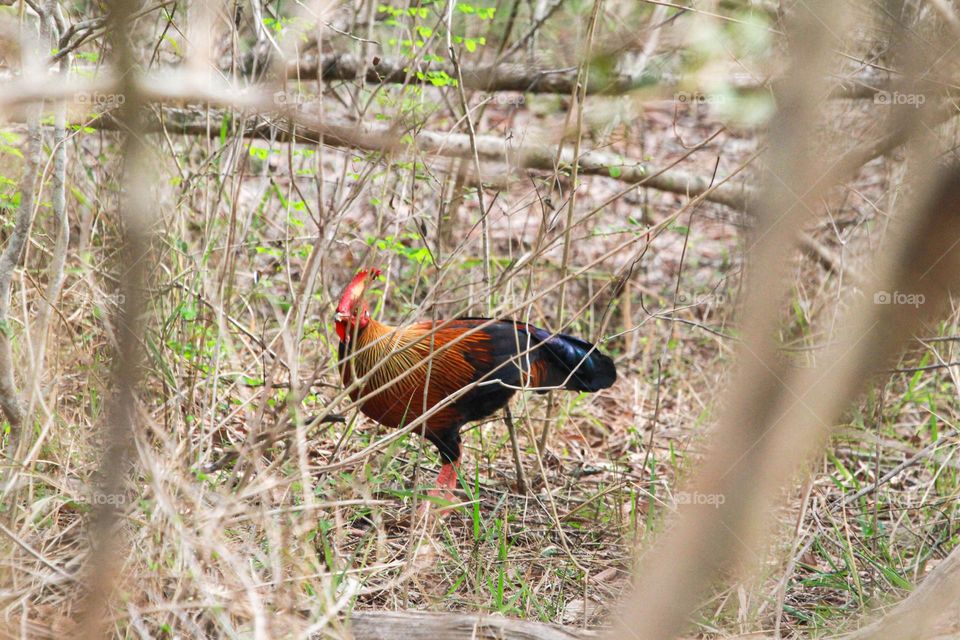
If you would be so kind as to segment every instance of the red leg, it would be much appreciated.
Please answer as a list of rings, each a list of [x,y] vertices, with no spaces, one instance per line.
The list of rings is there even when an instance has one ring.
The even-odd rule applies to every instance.
[[[443,464],[437,479],[437,488],[446,490],[450,493],[458,487],[458,471],[459,461],[454,461],[456,462]]]
[[[433,497],[439,497],[451,503],[457,501],[453,491],[458,487],[458,474],[459,460],[452,462],[443,464],[436,483],[436,488],[430,490],[429,495]]]

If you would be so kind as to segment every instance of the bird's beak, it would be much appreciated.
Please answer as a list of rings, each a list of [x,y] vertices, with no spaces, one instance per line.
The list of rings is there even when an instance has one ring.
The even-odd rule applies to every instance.
[[[352,314],[341,312],[336,312],[334,317],[337,322],[349,320],[352,318]]]

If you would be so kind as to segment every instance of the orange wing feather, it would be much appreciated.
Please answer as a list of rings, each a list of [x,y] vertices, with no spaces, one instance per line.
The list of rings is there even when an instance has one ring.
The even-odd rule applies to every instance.
[[[357,341],[358,351],[365,347],[369,349],[358,354],[355,366],[358,375],[373,371],[365,383],[350,394],[354,401],[374,392],[361,406],[362,412],[387,427],[399,427],[410,423],[474,380],[477,369],[473,363],[489,364],[489,337],[481,331],[464,335],[473,326],[455,322],[429,335],[434,323],[428,322],[418,323],[403,329],[395,329],[372,320]],[[425,431],[440,431],[462,423],[462,417],[451,403],[427,419]],[[349,385],[352,377],[350,364],[342,364],[344,383]],[[445,350],[440,348],[458,338],[458,342]]]

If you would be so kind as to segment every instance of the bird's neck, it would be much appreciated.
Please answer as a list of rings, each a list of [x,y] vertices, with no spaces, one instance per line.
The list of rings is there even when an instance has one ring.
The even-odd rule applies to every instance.
[[[359,330],[355,338],[351,335],[351,340],[345,345],[348,353],[358,351],[357,357],[363,359],[378,357],[380,353],[386,350],[391,340],[388,336],[395,331],[395,328],[370,318],[365,326]],[[355,341],[355,349],[351,346]]]
[[[349,384],[355,376],[363,376],[382,363],[386,363],[400,333],[395,331],[394,327],[370,319],[366,326],[360,329],[356,336],[348,342],[340,342],[339,357],[341,373],[345,383]],[[351,398],[355,399],[362,394],[362,390],[358,388],[351,392]]]
[[[377,340],[394,331],[394,327],[382,323],[370,317],[365,327],[361,329],[357,337],[357,344],[368,344]]]

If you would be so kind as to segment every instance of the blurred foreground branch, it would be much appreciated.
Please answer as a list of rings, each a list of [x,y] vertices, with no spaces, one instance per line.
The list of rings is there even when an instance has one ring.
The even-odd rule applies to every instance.
[[[135,453],[135,430],[138,419],[138,392],[143,372],[141,343],[144,327],[153,201],[153,186],[148,178],[144,137],[126,134],[121,150],[122,167],[118,222],[123,230],[119,250],[119,300],[115,323],[117,343],[112,354],[111,393],[101,416],[103,452],[96,478],[98,492],[112,499],[93,504],[89,529],[90,548],[84,594],[75,614],[78,625],[75,636],[89,639],[106,637],[111,621],[107,614],[125,554],[120,548],[121,540],[116,525],[118,510]],[[127,34],[119,27],[129,22],[136,8],[136,2],[118,0],[111,5],[110,20],[113,49],[118,52],[118,61],[131,67],[121,69],[121,87],[126,98],[118,117],[125,131],[136,131],[144,103],[136,81],[136,63]]]
[[[789,368],[777,354],[776,340],[784,300],[790,288],[783,256],[789,254],[825,190],[856,168],[864,156],[854,152],[826,164],[809,133],[818,129],[819,98],[828,92],[821,81],[829,60],[830,38],[822,24],[842,25],[842,10],[826,1],[807,5],[793,16],[794,49],[789,79],[778,99],[779,110],[772,126],[766,181],[750,256],[737,372],[712,445],[689,488],[693,494],[723,498],[714,503],[693,503],[681,509],[678,523],[645,556],[638,587],[618,626],[620,637],[663,639],[678,635],[710,587],[755,563],[764,554],[761,532],[776,497],[804,461],[818,449],[851,402],[894,359],[923,322],[941,312],[960,271],[960,170],[954,168],[932,181],[929,168],[920,163],[913,182],[917,196],[913,209],[897,218],[902,226],[899,242],[879,255],[873,291],[913,291],[924,300],[923,314],[903,305],[875,305],[870,288],[844,319],[843,332],[813,368],[798,370]],[[931,109],[924,109],[891,134],[892,143],[902,143],[935,119]],[[929,148],[923,148],[923,158],[930,158]]]
[[[469,134],[417,129],[417,122],[401,125],[371,124],[330,117],[319,117],[307,109],[277,108],[269,93],[241,91],[187,74],[178,73],[167,76],[152,76],[125,82],[140,92],[146,102],[175,103],[208,102],[212,104],[231,105],[263,114],[230,123],[230,133],[248,138],[262,138],[271,142],[320,143],[334,147],[359,149],[388,155],[412,148],[421,153],[445,158],[472,159],[473,150]],[[697,175],[671,166],[660,168],[621,155],[599,151],[588,151],[579,155],[577,174],[609,177],[641,187],[693,197],[704,195],[706,200],[740,211],[752,211],[757,202],[758,190],[748,183],[731,181],[732,176]],[[563,148],[558,158],[556,144],[507,139],[488,135],[475,136],[476,153],[480,160],[518,168],[552,172],[558,169],[572,169],[575,160],[573,149]],[[31,81],[9,84],[0,105],[8,108],[38,99],[65,100],[80,95],[123,93],[113,80],[102,79],[94,82],[44,84]],[[222,114],[190,109],[165,108],[161,113],[145,113],[137,133],[164,132],[191,136],[219,138],[221,131],[208,125],[213,120],[227,121]],[[893,122],[884,136],[861,144],[845,152],[830,172],[820,176],[818,183],[829,177],[834,184],[849,178],[868,162],[889,153],[906,142],[905,128]],[[116,130],[125,128],[109,110],[90,122],[74,123],[95,129]],[[934,107],[927,123],[932,126],[943,123],[956,115],[957,109],[951,102]]]
[[[956,621],[959,610],[957,602],[960,598],[960,548],[956,548],[931,571],[914,591],[879,620],[848,636],[845,640],[885,640],[889,638],[912,638],[929,637],[924,634],[922,630],[934,628],[940,623],[945,623],[949,626]]]
[[[719,507],[706,505],[687,508],[674,532],[647,556],[648,570],[642,574],[637,601],[643,603],[626,614],[633,630],[641,629],[637,638],[667,638],[676,633],[696,603],[689,590],[719,578],[722,570],[735,570],[739,561],[756,554],[757,534],[777,491],[788,481],[801,462],[818,449],[847,408],[873,378],[884,371],[928,318],[937,318],[960,280],[960,168],[954,166],[932,181],[924,172],[914,178],[918,200],[912,213],[903,220],[899,245],[881,254],[874,289],[869,289],[846,319],[844,332],[816,367],[792,372],[784,369],[754,329],[740,354],[742,378],[731,401],[737,412],[728,411],[707,462],[693,485],[696,494],[725,496]],[[916,614],[900,620],[901,633],[894,635],[885,623],[880,638],[925,638],[921,630],[933,620],[924,614],[944,608],[960,589],[955,580],[946,588],[947,577],[958,573],[952,559],[934,582],[934,586],[917,592],[917,604],[910,606]],[[922,314],[904,305],[875,304],[872,291],[910,291],[922,300]],[[782,299],[770,284],[762,289],[772,301]],[[757,268],[773,270],[769,253]],[[744,386],[757,390],[751,394],[744,393]],[[777,316],[773,313],[766,316],[769,322]]]

